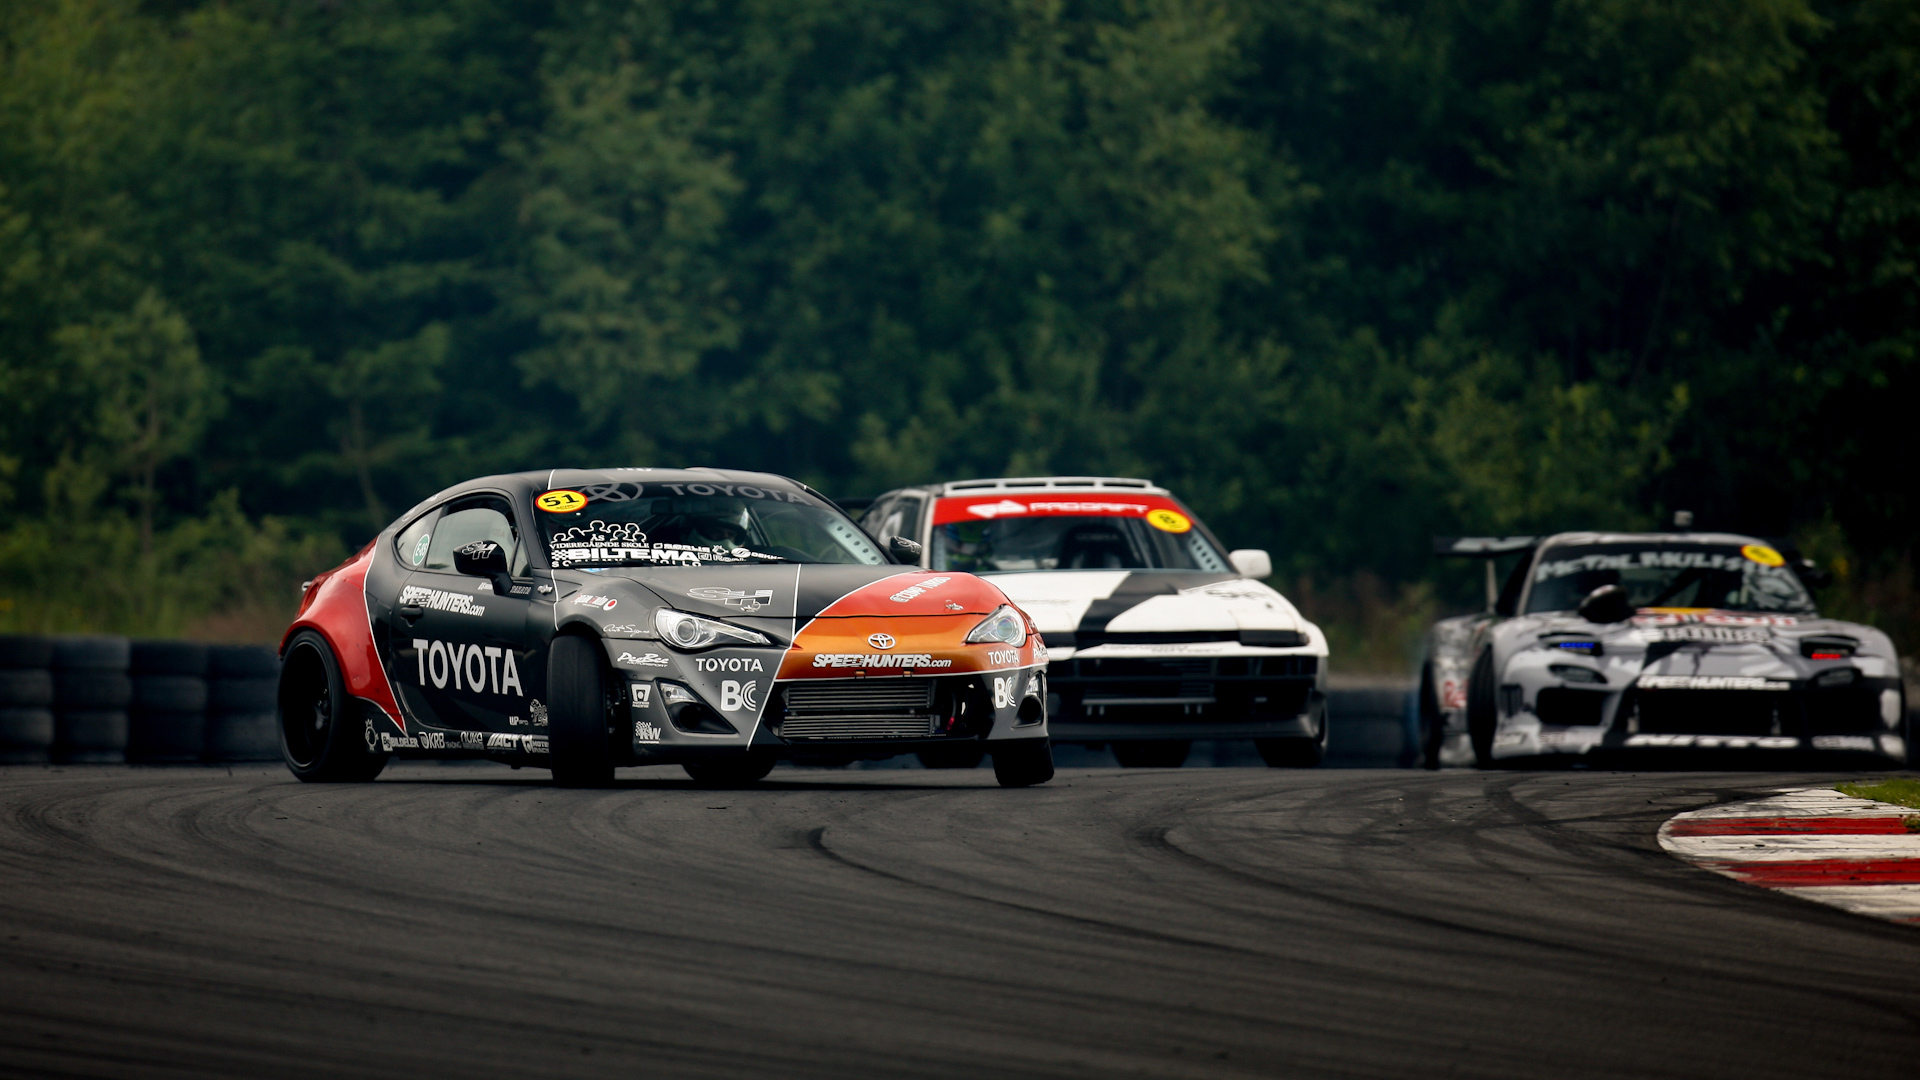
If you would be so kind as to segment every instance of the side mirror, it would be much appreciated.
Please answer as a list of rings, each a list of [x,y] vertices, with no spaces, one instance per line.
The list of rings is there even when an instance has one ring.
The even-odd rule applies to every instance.
[[[1626,621],[1633,616],[1635,610],[1625,589],[1616,584],[1600,586],[1587,595],[1576,610],[1581,618],[1596,624],[1612,624]]]
[[[895,558],[902,562],[917,566],[923,551],[922,545],[917,542],[902,536],[896,535],[889,538],[888,547]]]
[[[1821,589],[1831,584],[1833,580],[1833,573],[1817,565],[1813,560],[1803,557],[1798,560],[1795,566],[1796,573],[1809,589]]]
[[[1241,549],[1230,552],[1229,561],[1235,571],[1244,577],[1256,579],[1266,578],[1272,574],[1272,563],[1268,552],[1261,549]]]
[[[496,594],[505,597],[510,595],[511,581],[506,554],[500,544],[492,541],[480,540],[456,548],[453,553],[454,567],[457,573],[489,579]]]

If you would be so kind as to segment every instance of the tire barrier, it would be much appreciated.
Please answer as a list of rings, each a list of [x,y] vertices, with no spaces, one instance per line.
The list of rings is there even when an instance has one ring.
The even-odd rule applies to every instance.
[[[128,638],[113,636],[55,637],[51,667],[54,695],[54,735],[51,758],[56,762],[79,763],[123,762],[126,758],[132,685],[129,673],[130,645]]]
[[[214,645],[208,647],[206,737],[206,759],[216,761],[272,761],[281,759],[277,712],[277,692],[280,662],[274,646]]]
[[[147,763],[200,761],[206,753],[209,647],[203,643],[179,641],[136,641],[131,644],[130,669],[132,684],[127,756],[129,761]]]
[[[53,711],[54,685],[50,667],[53,658],[54,638],[8,634],[0,637],[0,764],[43,763],[50,760],[55,724]]]

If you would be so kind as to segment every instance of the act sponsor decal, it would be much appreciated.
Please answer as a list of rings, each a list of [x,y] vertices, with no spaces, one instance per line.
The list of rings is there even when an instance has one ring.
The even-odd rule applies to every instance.
[[[846,667],[865,668],[943,668],[952,666],[952,659],[933,659],[930,654],[902,654],[872,653],[826,654],[815,655],[812,666],[816,668],[842,668]]]
[[[617,606],[617,599],[604,596],[583,594],[574,598],[572,604],[591,607],[610,612]]]
[[[451,592],[419,586],[407,586],[402,589],[399,602],[403,606],[417,606],[432,610],[477,617],[484,615],[485,607],[473,604],[474,597],[468,594]]]
[[[733,712],[757,710],[758,706],[757,696],[758,692],[757,681],[740,682],[726,679],[720,686],[721,693],[719,706],[722,711]]]
[[[649,722],[639,721],[634,724],[634,741],[642,743],[660,743],[662,732],[659,727]]]
[[[1763,749],[1792,750],[1800,745],[1799,738],[1787,736],[1746,736],[1659,734],[1636,734],[1628,737],[1624,744],[1629,747],[1688,747],[1708,749]]]
[[[556,489],[534,497],[534,503],[539,509],[552,513],[568,513],[575,512],[585,507],[588,502],[587,496],[579,491],[568,489]]]
[[[1776,550],[1766,545],[1745,545],[1740,550],[1741,555],[1751,561],[1770,568],[1777,568],[1785,565],[1785,558]]]
[[[1636,685],[1643,690],[1701,690],[1788,691],[1793,685],[1788,681],[1746,676],[1656,675],[1643,675],[1638,678]]]
[[[516,734],[495,733],[488,735],[486,748],[490,750],[517,751],[521,748],[522,740],[528,737]]]
[[[662,667],[669,666],[670,662],[666,656],[651,652],[638,656],[623,651],[617,659],[616,663],[655,667]]]
[[[895,602],[905,603],[935,589],[951,580],[949,576],[940,576],[925,579],[891,595],[889,599]]]
[[[645,709],[650,707],[652,687],[651,683],[635,683],[630,685],[631,703],[633,707]]]
[[[1190,531],[1192,527],[1191,520],[1179,512],[1167,509],[1158,509],[1147,512],[1146,517],[1147,523],[1162,531],[1179,534]]]
[[[724,587],[701,587],[688,590],[687,596],[721,604],[738,609],[744,613],[752,613],[772,603],[774,594],[770,588],[749,593],[743,590],[734,590]]]
[[[997,665],[1016,664],[1019,659],[1019,651],[1015,648],[1005,650],[990,650],[987,654],[988,663]]]
[[[887,650],[893,648],[897,640],[889,634],[881,633],[876,633],[869,636],[867,640],[869,645],[873,648],[881,650]]]
[[[448,644],[439,640],[413,639],[412,643],[416,652],[418,685],[445,689],[451,681],[453,690],[524,696],[513,650],[499,647],[460,643]]]
[[[693,662],[697,670],[705,672],[764,672],[760,659],[751,657],[695,657]]]

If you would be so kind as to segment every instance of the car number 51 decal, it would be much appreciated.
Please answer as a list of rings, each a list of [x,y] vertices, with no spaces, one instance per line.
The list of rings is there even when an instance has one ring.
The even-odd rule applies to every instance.
[[[1145,516],[1148,523],[1158,529],[1172,533],[1185,533],[1191,529],[1192,523],[1184,514],[1168,509],[1154,509]]]
[[[545,511],[553,513],[570,513],[584,508],[588,502],[587,497],[580,492],[568,489],[559,489],[549,491],[535,497],[534,502],[536,506]]]

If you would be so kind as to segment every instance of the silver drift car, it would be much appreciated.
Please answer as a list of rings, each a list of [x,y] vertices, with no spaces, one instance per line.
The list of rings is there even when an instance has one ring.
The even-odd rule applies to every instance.
[[[1888,636],[1872,627],[1821,617],[1806,586],[1811,565],[1752,537],[1717,533],[1564,533],[1548,537],[1474,538],[1440,541],[1440,554],[1490,559],[1519,554],[1519,564],[1497,592],[1489,561],[1489,611],[1438,622],[1429,634],[1421,677],[1420,703],[1427,767],[1472,762],[1483,767],[1516,758],[1657,750],[1852,752],[1906,763],[1910,738],[1897,656]]]

